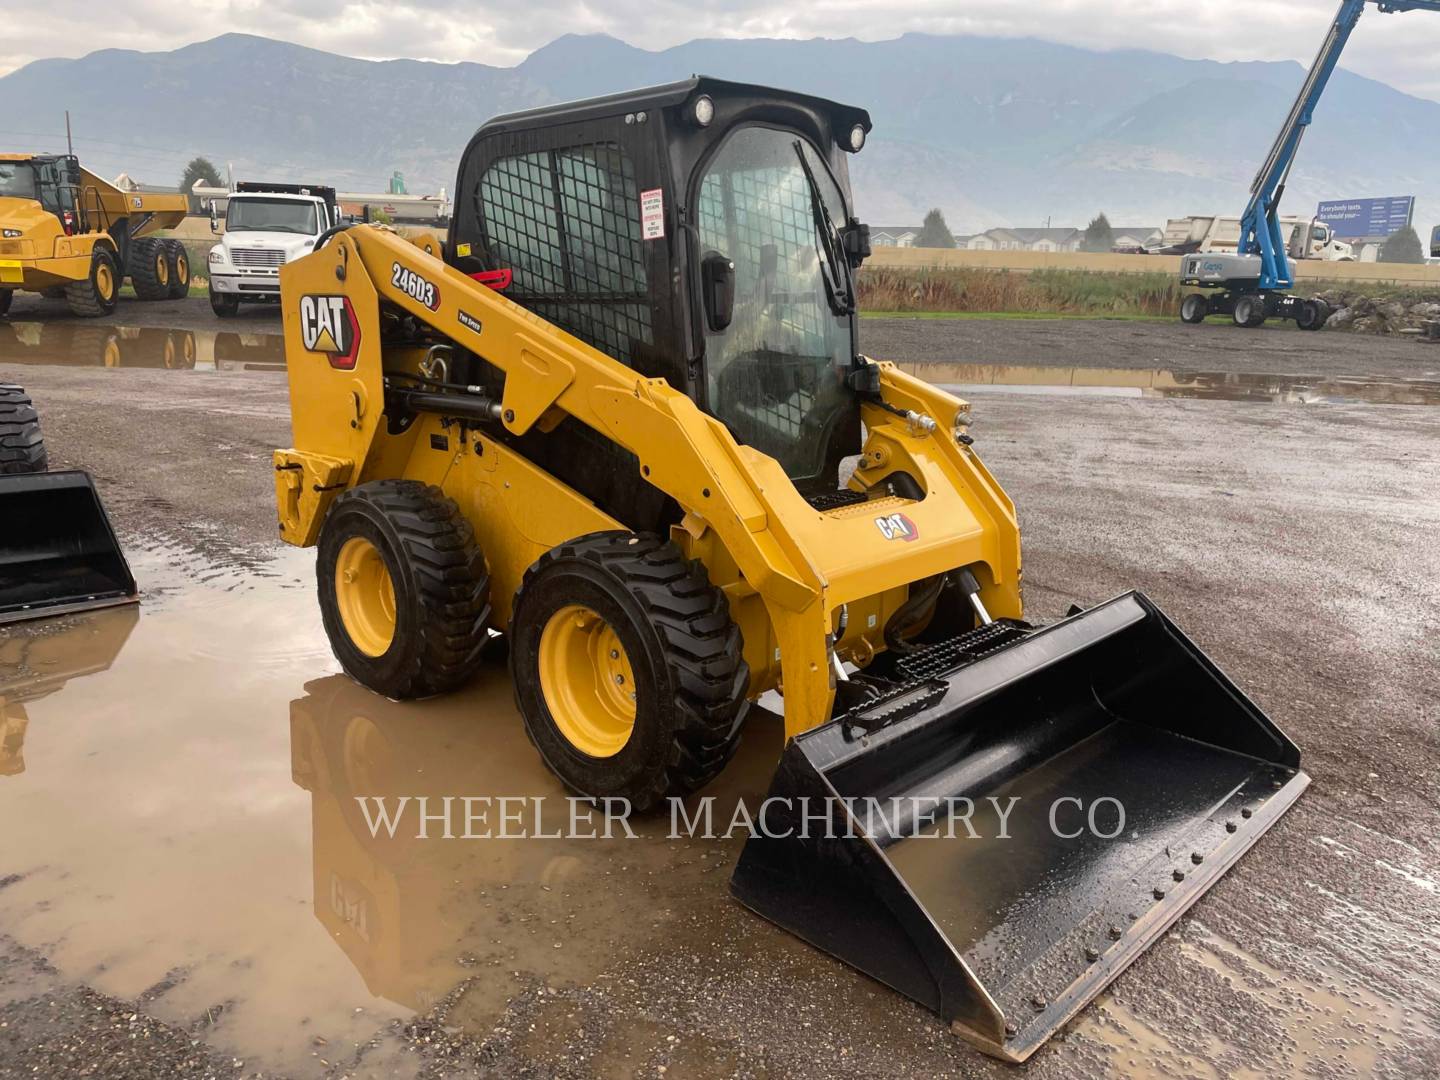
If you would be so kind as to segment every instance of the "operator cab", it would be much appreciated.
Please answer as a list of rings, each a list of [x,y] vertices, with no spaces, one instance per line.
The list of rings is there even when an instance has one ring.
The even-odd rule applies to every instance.
[[[872,124],[866,111],[810,96],[697,76],[683,82],[499,117],[479,129],[461,159],[446,261],[647,377],[661,377],[729,427],[737,439],[777,459],[804,495],[835,492],[840,459],[860,447],[859,399],[849,377],[857,368],[854,271],[869,252],[868,231],[853,215],[847,161],[863,144]],[[664,510],[627,512],[656,493],[615,468],[616,444],[580,431],[525,450],[548,458],[543,464],[635,528],[658,524]]]
[[[78,196],[81,186],[80,166],[77,158],[72,156],[39,155],[25,158],[14,157],[0,158],[0,199],[9,198],[38,202],[44,210],[59,218],[67,234],[74,233],[78,223]]]

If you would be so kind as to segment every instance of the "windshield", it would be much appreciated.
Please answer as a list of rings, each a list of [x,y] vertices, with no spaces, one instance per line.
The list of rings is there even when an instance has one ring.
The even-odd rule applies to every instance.
[[[37,199],[34,167],[27,162],[0,162],[0,197],[12,197],[26,199]]]
[[[256,198],[232,198],[229,202],[226,219],[226,231],[260,231],[289,232],[306,235],[318,234],[316,204],[308,201]]]
[[[851,276],[833,226],[848,221],[843,196],[818,152],[791,132],[751,126],[734,133],[714,156],[700,183],[698,229],[702,253],[719,252],[734,262],[734,311],[729,327],[706,337],[707,389],[711,412],[730,427],[738,439],[778,459],[793,480],[816,476],[825,464],[830,440],[840,422],[853,413],[856,405],[842,381],[853,357],[852,320],[848,313]]]

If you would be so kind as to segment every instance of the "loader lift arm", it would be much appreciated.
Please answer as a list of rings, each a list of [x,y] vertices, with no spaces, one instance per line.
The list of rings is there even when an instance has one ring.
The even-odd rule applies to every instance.
[[[1440,0],[1343,0],[1266,159],[1252,181],[1250,198],[1241,219],[1241,237],[1237,251],[1239,255],[1257,255],[1261,258],[1260,291],[1289,289],[1295,284],[1279,219],[1279,204],[1306,128],[1310,125],[1316,107],[1367,4],[1374,1],[1381,12],[1392,13],[1420,10],[1440,12]]]

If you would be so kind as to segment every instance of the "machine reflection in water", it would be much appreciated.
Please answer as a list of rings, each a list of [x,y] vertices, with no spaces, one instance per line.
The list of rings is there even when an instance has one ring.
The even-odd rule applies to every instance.
[[[659,927],[692,905],[681,897],[714,884],[694,868],[704,854],[727,868],[740,843],[667,839],[668,817],[630,819],[638,838],[630,841],[619,829],[613,838],[540,839],[568,829],[571,801],[522,735],[509,681],[501,664],[487,664],[473,684],[460,693],[418,702],[390,702],[339,674],[310,682],[290,707],[293,781],[311,794],[314,914],[376,995],[422,1012],[464,984],[466,1027],[484,1027],[498,1018],[516,987],[512,972],[527,972],[552,981],[588,981],[632,951],[667,937]],[[729,815],[737,798],[756,799],[779,751],[779,729],[758,739],[714,788],[718,816]],[[465,796],[492,800],[484,839],[443,838],[444,824],[431,822],[428,839],[417,839],[415,800],[425,797],[432,814],[451,798],[456,822]],[[528,838],[499,839],[493,802],[503,797],[525,798]],[[395,805],[406,796],[412,800],[392,838],[384,827],[373,833],[357,798]]]
[[[25,771],[24,747],[29,721],[26,706],[62,688],[72,679],[109,669],[123,649],[139,617],[138,607],[128,605],[89,615],[62,619],[44,629],[9,627],[0,636],[0,777],[19,775]]]
[[[183,370],[284,372],[283,338],[278,333],[243,333],[69,322],[0,321],[0,364]]]

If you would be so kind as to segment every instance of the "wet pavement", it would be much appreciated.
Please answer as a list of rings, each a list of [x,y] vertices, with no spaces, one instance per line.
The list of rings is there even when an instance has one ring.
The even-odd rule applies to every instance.
[[[1259,329],[1240,328],[1215,318],[1196,326],[1178,322],[1083,319],[888,318],[867,316],[860,320],[860,342],[865,354],[906,364],[950,363],[1140,369],[1203,372],[1240,372],[1271,375],[1378,376],[1440,380],[1440,345],[1402,336],[1385,336],[1328,330],[1309,332],[1296,329],[1292,323],[1272,322]]]
[[[1022,510],[1028,608],[1040,620],[1137,586],[1159,603],[1298,743],[1314,786],[1226,877],[1058,1037],[1017,1070],[977,1056],[925,1011],[746,912],[725,889],[740,840],[665,840],[668,821],[634,823],[637,839],[416,839],[413,815],[392,838],[372,836],[354,796],[548,796],[538,827],[552,832],[561,793],[521,733],[500,654],[462,693],[415,704],[388,703],[341,676],[325,640],[313,594],[313,556],[275,543],[268,448],[288,442],[285,380],[207,360],[196,343],[197,371],[101,370],[0,357],[0,378],[25,383],[38,399],[53,457],[94,471],[142,586],[141,606],[0,628],[0,1076],[365,1076],[767,1076],[1421,1076],[1440,1072],[1439,674],[1433,642],[1440,631],[1440,414],[1431,408],[1336,401],[1311,410],[1294,388],[1262,392],[1280,407],[1194,397],[1020,394],[997,373],[973,376],[977,446]],[[781,743],[778,730],[760,720],[713,791],[725,804],[762,793]],[[1071,386],[1077,378],[1037,372],[1035,386]]]

